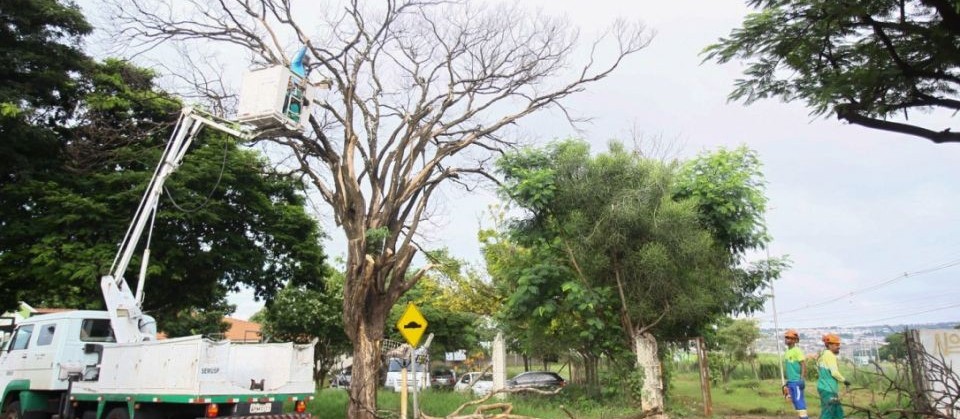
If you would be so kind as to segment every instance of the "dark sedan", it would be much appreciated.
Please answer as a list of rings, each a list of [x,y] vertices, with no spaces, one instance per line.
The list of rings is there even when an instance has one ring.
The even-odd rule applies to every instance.
[[[527,388],[531,388],[543,390],[553,390],[564,387],[566,383],[564,379],[557,373],[546,371],[533,371],[519,374],[506,382],[506,387],[512,389]]]

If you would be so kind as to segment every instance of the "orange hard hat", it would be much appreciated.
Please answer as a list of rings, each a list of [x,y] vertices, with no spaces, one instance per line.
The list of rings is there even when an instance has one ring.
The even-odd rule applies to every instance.
[[[829,334],[824,335],[822,339],[825,344],[840,344],[840,338],[838,335],[831,333],[827,333]]]
[[[785,331],[784,336],[785,337],[787,338],[791,338],[799,340],[799,336],[797,331],[793,329],[789,329]]]

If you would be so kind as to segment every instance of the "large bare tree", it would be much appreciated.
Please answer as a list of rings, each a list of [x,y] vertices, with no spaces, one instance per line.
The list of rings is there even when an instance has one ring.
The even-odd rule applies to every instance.
[[[287,64],[289,52],[300,44],[307,46],[314,74],[329,79],[332,87],[309,117],[310,130],[304,135],[273,139],[291,152],[300,169],[332,209],[336,224],[343,229],[348,241],[343,313],[346,332],[355,346],[349,418],[375,417],[376,379],[386,318],[393,304],[421,278],[430,266],[414,271],[409,266],[418,250],[417,230],[430,213],[428,204],[441,186],[452,181],[468,186],[488,175],[489,162],[496,152],[512,145],[502,135],[504,129],[532,113],[549,108],[558,109],[573,121],[561,101],[615,71],[623,59],[647,46],[651,36],[641,25],[616,22],[583,51],[584,65],[570,63],[577,49],[578,32],[564,20],[525,12],[515,7],[440,0],[388,0],[375,6],[356,0],[328,8],[293,5],[290,0],[201,0],[181,1],[113,0],[121,38],[133,41],[135,47],[148,48],[170,41],[225,42],[249,51],[260,65]]]

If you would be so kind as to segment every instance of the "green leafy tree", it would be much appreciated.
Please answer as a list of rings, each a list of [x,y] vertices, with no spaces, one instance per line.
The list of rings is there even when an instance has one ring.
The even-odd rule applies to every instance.
[[[29,178],[57,166],[60,147],[55,128],[69,119],[79,98],[79,84],[73,75],[87,69],[93,62],[81,52],[81,40],[92,28],[75,4],[54,0],[11,0],[0,3],[0,156],[0,187]],[[0,195],[0,215],[16,210],[19,203],[12,201],[5,193]]]
[[[933,110],[960,111],[958,94],[960,54],[956,40],[960,35],[960,10],[954,0],[909,0],[897,1],[875,0],[748,0],[746,4],[759,9],[745,18],[742,26],[706,49],[706,59],[723,63],[739,59],[748,62],[743,78],[738,80],[730,98],[750,103],[760,99],[775,97],[787,102],[803,100],[815,115],[831,115],[856,125],[921,137],[937,143],[960,141],[960,133],[948,127],[932,127],[913,122],[899,122],[890,119],[899,116],[907,119],[910,111],[923,112]]]
[[[125,230],[156,165],[180,104],[166,93],[155,89],[151,72],[117,60],[109,60],[78,76],[82,96],[71,124],[57,127],[59,165],[4,186],[0,194],[21,206],[8,212],[1,227],[0,275],[11,292],[0,295],[0,305],[9,308],[22,298],[41,305],[97,309],[102,307],[99,279],[109,268]],[[227,291],[250,285],[258,298],[269,299],[289,280],[296,284],[318,281],[325,275],[324,256],[320,243],[322,236],[315,221],[305,213],[302,185],[294,178],[274,172],[257,152],[241,148],[235,140],[209,129],[201,134],[178,172],[169,179],[150,240],[152,250],[143,309],[157,317],[161,331],[168,319],[172,326],[186,308],[212,312],[223,307],[221,302]],[[134,285],[138,260],[134,260],[125,277]]]
[[[879,356],[881,360],[897,361],[906,359],[907,355],[907,348],[905,336],[904,332],[899,332],[888,335],[883,340],[887,343],[879,348]]]
[[[565,342],[575,342],[576,347],[594,351],[601,348],[596,342],[607,342],[606,353],[616,353],[616,348],[631,350],[639,337],[654,334],[662,340],[692,336],[726,312],[731,303],[739,298],[728,250],[718,243],[702,223],[696,200],[673,197],[677,165],[642,158],[617,143],[612,143],[608,152],[591,156],[588,145],[578,141],[564,141],[540,150],[532,149],[506,156],[497,163],[505,178],[503,193],[528,211],[528,216],[512,225],[511,239],[537,256],[517,273],[504,276],[516,284],[510,291],[507,307],[519,319],[542,313],[546,322],[571,319],[583,319],[573,328],[583,336],[566,336]],[[600,327],[613,323],[620,327]]]
[[[91,62],[81,51],[80,44],[83,36],[93,30],[76,6],[52,0],[13,0],[0,3],[0,157],[0,215],[0,256],[5,254],[22,239],[14,234],[19,228],[13,220],[31,218],[36,204],[29,196],[14,192],[24,183],[45,175],[61,166],[61,146],[56,128],[69,118],[77,102],[78,86],[72,75],[85,69]],[[33,280],[24,281],[5,275],[0,283],[0,311],[14,308],[24,289],[29,289]],[[10,266],[16,270],[25,266]]]
[[[338,357],[347,353],[352,347],[343,329],[342,314],[343,294],[342,296],[343,278],[342,273],[335,273],[322,287],[301,285],[289,285],[279,292],[275,299],[260,314],[264,332],[270,339],[306,344],[316,340],[314,348],[314,379],[318,387],[324,382]]]
[[[728,383],[732,374],[738,366],[748,362],[752,364],[756,359],[757,355],[753,348],[753,344],[762,336],[756,320],[723,318],[718,323],[716,333],[707,335],[713,338],[707,341],[708,346],[715,350],[714,354],[710,359],[711,364],[716,366],[720,373],[720,377],[723,383]]]
[[[564,341],[615,355],[617,348],[632,348],[640,337],[667,340],[685,339],[700,335],[705,328],[730,313],[749,312],[762,306],[765,297],[760,290],[784,268],[781,259],[742,265],[742,253],[766,243],[767,237],[762,218],[765,201],[757,158],[746,149],[704,155],[684,165],[646,159],[614,142],[606,153],[591,155],[588,145],[579,141],[565,141],[540,149],[529,149],[505,155],[497,164],[505,179],[502,192],[526,211],[528,215],[511,223],[505,240],[498,236],[484,247],[492,276],[500,278],[506,298],[505,318],[517,320],[513,328],[557,342],[550,325],[556,318],[572,319],[582,336],[564,336]],[[614,343],[606,348],[594,343],[598,341]],[[593,327],[614,323],[620,327]]]
[[[728,307],[728,303],[740,299],[729,260],[729,252],[716,241],[709,230],[701,224],[699,201],[673,196],[677,166],[641,158],[614,142],[608,152],[592,157],[586,144],[578,141],[568,141],[552,145],[546,150],[525,152],[507,156],[498,163],[506,179],[505,193],[530,212],[530,216],[516,223],[516,235],[530,243],[544,243],[544,237],[555,241],[569,268],[594,288],[609,287],[616,299],[624,332],[633,336],[664,322],[663,336],[685,337],[711,322]]]

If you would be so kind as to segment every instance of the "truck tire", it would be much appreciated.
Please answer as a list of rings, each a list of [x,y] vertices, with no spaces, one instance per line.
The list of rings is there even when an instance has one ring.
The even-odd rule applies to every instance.
[[[13,401],[7,405],[3,412],[2,419],[21,419],[20,405],[19,401]]]
[[[105,419],[130,419],[128,411],[126,407],[114,407],[109,411],[105,417]]]

